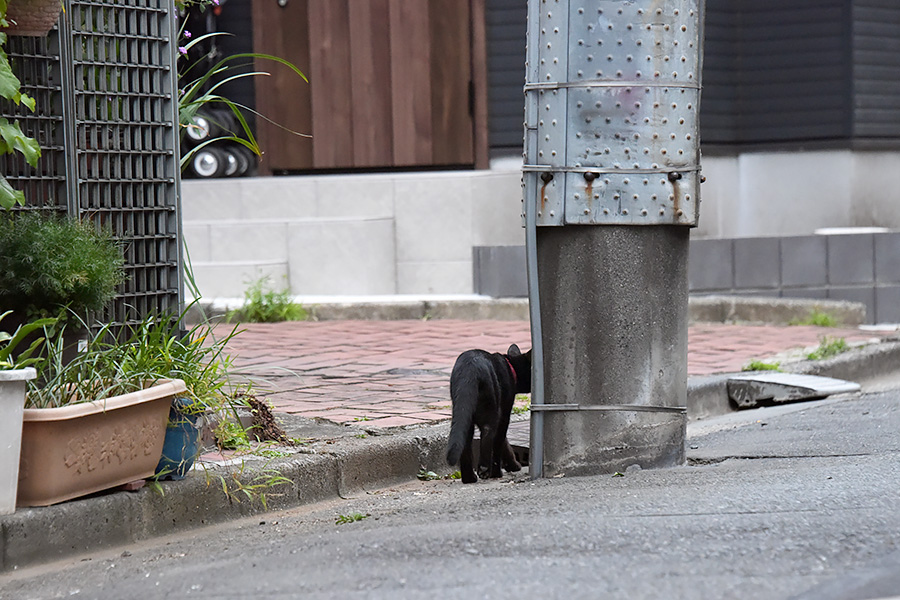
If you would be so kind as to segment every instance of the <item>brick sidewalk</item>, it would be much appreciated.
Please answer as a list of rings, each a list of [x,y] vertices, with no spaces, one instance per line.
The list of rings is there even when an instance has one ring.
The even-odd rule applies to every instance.
[[[450,418],[449,375],[456,357],[465,349],[480,348],[494,352],[505,352],[511,342],[526,350],[531,346],[528,322],[436,320],[432,321],[331,321],[241,325],[242,331],[227,346],[239,373],[252,378],[256,389],[263,392],[278,411],[342,424],[365,422],[365,426],[382,428],[439,422]],[[764,360],[786,352],[819,345],[822,336],[845,338],[849,342],[860,342],[883,336],[854,329],[829,329],[807,326],[736,325],[703,323],[689,327],[688,374],[693,377],[738,371],[752,359]]]

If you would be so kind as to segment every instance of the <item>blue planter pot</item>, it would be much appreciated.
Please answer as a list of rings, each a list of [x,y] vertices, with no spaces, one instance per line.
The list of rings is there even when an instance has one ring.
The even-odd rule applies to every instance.
[[[201,415],[195,414],[187,414],[181,411],[190,406],[191,402],[188,398],[179,397],[174,400],[169,415],[169,420],[166,431],[162,455],[155,474],[161,479],[167,479],[178,480],[183,479],[192,466],[199,453],[200,441],[200,432],[197,422]]]

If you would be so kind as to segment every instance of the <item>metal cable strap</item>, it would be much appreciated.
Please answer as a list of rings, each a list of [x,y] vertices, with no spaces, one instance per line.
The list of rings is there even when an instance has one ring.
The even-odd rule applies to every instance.
[[[555,412],[576,411],[621,411],[644,412],[657,412],[686,414],[688,407],[675,407],[640,405],[603,405],[585,406],[574,404],[531,404],[531,411]]]
[[[701,86],[697,83],[685,83],[633,81],[601,81],[553,82],[528,82],[524,84],[524,91],[561,89],[576,88],[609,88],[613,87],[634,88],[660,88],[693,89],[700,90]]]

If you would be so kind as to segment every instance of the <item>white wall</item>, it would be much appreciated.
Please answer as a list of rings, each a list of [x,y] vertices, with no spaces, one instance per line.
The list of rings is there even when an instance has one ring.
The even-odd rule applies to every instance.
[[[524,233],[521,227],[521,174],[515,167],[485,171],[469,171],[281,177],[183,181],[182,208],[185,239],[191,256],[194,275],[203,297],[241,297],[247,285],[263,276],[269,276],[278,288],[287,286],[297,295],[469,294],[473,291],[472,247],[482,245],[524,245]]]
[[[265,274],[286,285],[297,295],[464,294],[473,293],[473,246],[522,246],[525,234],[521,226],[521,161],[516,158],[488,171],[468,171],[281,177],[183,181],[183,227],[199,286],[205,297],[241,297],[247,285]],[[807,235],[822,227],[881,226],[900,230],[900,153],[838,150],[807,152],[758,152],[729,157],[704,156],[699,227],[691,233],[695,238],[722,238]]]
[[[716,238],[803,235],[825,227],[874,226],[900,228],[900,190],[895,181],[900,173],[900,152],[865,152],[846,150],[804,152],[756,152],[727,157],[703,156],[703,173],[708,179],[701,189],[700,225],[692,234],[696,237]]]

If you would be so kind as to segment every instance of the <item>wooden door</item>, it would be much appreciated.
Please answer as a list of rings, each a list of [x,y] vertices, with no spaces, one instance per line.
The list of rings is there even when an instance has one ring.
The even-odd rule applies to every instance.
[[[309,76],[309,85],[285,68],[260,60],[256,67],[272,75],[256,79],[257,109],[276,124],[258,118],[258,138],[264,150],[263,170],[268,172],[462,166],[486,166],[487,144],[485,118],[486,108],[483,0],[280,0],[253,0],[254,50],[280,56],[294,63]],[[281,127],[313,135],[311,139],[297,136]]]

